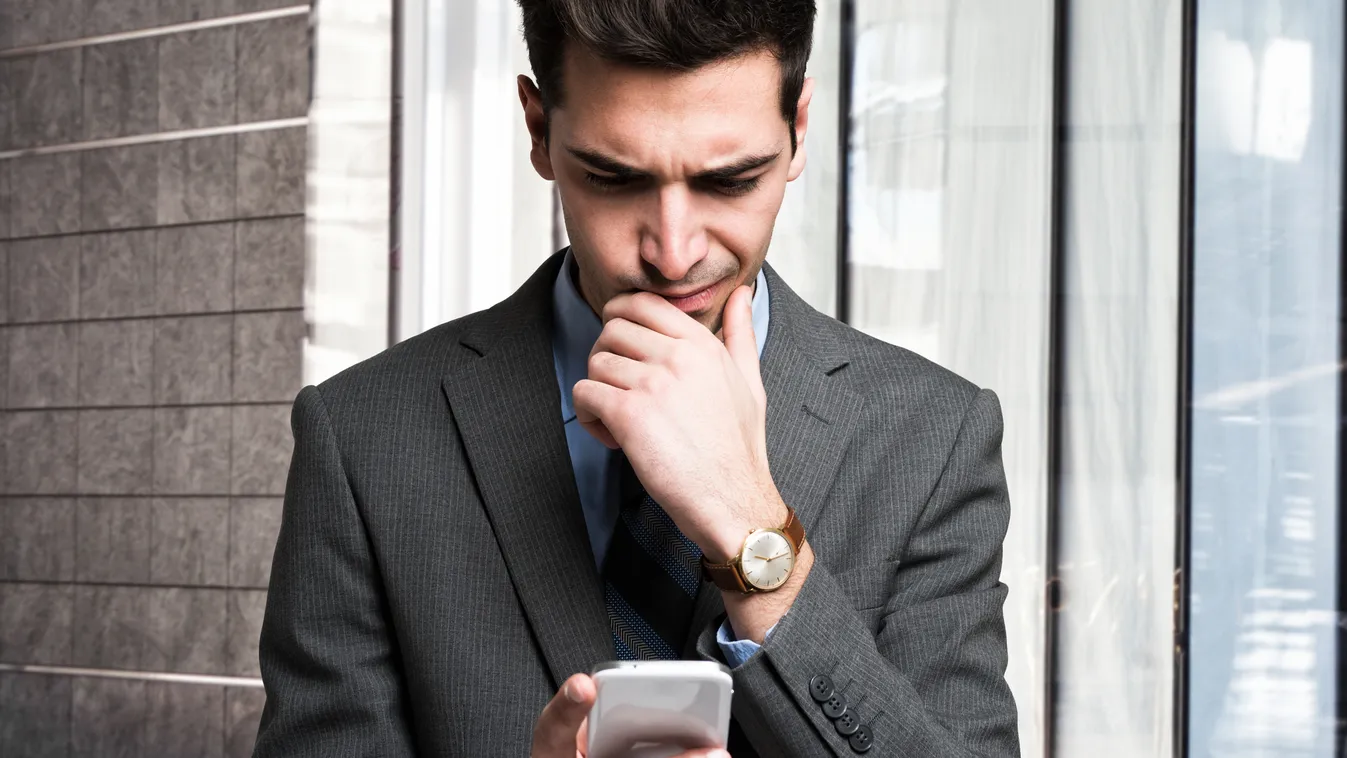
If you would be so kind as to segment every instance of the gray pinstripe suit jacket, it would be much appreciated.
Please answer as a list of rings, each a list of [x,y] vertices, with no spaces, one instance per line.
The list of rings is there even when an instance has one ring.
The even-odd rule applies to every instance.
[[[615,656],[568,455],[551,352],[551,290],[561,258],[551,258],[516,294],[494,308],[445,324],[300,393],[292,411],[295,446],[260,645],[261,670],[268,694],[255,756],[526,756],[536,716],[563,679]],[[827,674],[873,733],[872,756],[1017,756],[1016,709],[1003,677],[1007,659],[1002,609],[1007,590],[998,579],[1009,507],[1000,454],[1002,423],[996,396],[909,352],[869,338],[811,309],[768,267],[772,326],[763,357],[770,466],[780,491],[802,518],[818,560],[794,604],[758,655],[734,671],[736,720],[760,756],[852,756],[853,750],[809,695],[811,677]],[[723,611],[718,591],[704,583],[684,657],[720,658],[714,635]]]

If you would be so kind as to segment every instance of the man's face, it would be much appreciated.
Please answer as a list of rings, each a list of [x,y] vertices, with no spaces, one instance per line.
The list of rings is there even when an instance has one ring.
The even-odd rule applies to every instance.
[[[641,290],[658,293],[711,330],[719,331],[725,303],[736,286],[753,282],[765,258],[787,181],[795,179],[805,166],[803,141],[812,82],[807,80],[797,112],[798,150],[791,155],[789,126],[779,110],[780,66],[768,51],[711,64],[691,72],[671,72],[614,64],[573,46],[566,53],[563,74],[565,102],[551,113],[549,142],[536,89],[526,77],[520,77],[520,94],[533,141],[531,158],[540,175],[557,183],[583,295],[597,314],[616,295]]]

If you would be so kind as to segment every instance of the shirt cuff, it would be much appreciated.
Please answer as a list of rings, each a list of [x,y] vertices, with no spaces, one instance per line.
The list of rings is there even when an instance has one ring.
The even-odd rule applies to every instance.
[[[717,631],[716,639],[727,662],[731,668],[737,668],[750,659],[762,647],[757,643],[751,640],[737,640],[727,617],[722,623]],[[764,642],[775,628],[775,624],[765,633]]]

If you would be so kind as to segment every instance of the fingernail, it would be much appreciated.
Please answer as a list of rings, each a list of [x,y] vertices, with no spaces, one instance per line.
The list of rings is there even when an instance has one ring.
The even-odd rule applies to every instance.
[[[722,750],[717,750],[709,754],[708,758],[732,758],[730,754],[726,751]]]
[[[568,699],[577,704],[583,702],[583,700],[573,682],[568,682],[565,686],[565,692]],[[728,756],[723,757],[728,758]]]

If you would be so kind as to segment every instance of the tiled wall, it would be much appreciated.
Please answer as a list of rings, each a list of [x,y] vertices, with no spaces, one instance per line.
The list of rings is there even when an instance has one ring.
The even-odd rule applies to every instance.
[[[309,99],[308,15],[286,15],[114,42],[88,38],[295,5],[268,0],[0,0],[0,54],[0,523],[0,756],[249,755],[261,707],[256,648],[290,449],[289,404],[300,387],[302,363],[306,128],[302,125],[219,134],[217,128],[304,117]],[[212,134],[168,140],[146,136],[197,128]],[[67,40],[73,46],[25,53],[22,48]],[[105,140],[138,136],[144,141],[108,146]],[[198,676],[164,680],[162,673]]]

